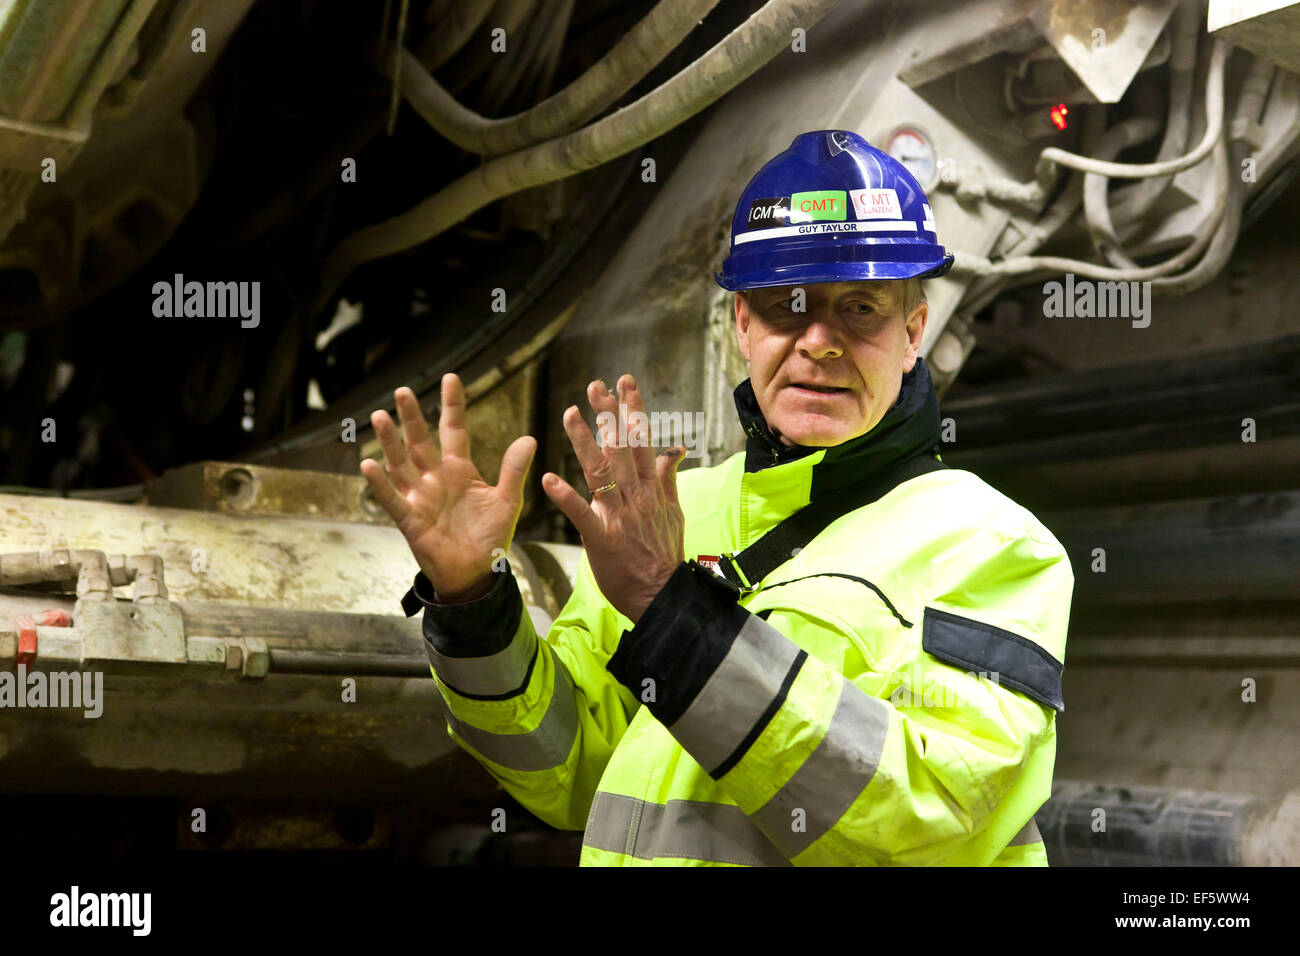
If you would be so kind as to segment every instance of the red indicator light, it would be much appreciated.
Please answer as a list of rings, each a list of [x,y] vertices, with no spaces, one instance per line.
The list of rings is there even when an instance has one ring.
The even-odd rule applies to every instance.
[[[1066,118],[1069,112],[1067,106],[1063,103],[1053,107],[1050,111],[1050,116],[1052,124],[1059,130],[1067,129],[1068,123]]]

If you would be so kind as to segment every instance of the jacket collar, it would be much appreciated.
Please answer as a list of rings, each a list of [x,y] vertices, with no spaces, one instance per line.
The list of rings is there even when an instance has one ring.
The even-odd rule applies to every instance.
[[[814,501],[868,478],[888,466],[922,454],[938,453],[940,425],[937,397],[924,359],[918,357],[913,370],[903,375],[899,396],[880,422],[866,434],[829,448],[784,445],[773,434],[760,409],[750,379],[745,379],[733,392],[740,421],[747,435],[745,465],[746,473],[763,471],[788,464],[819,452],[825,453],[813,463],[809,502]]]

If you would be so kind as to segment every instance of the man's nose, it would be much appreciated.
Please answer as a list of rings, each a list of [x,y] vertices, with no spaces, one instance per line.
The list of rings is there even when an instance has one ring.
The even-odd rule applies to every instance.
[[[843,352],[839,337],[839,332],[830,315],[819,310],[810,314],[809,320],[799,336],[796,346],[800,351],[815,359],[837,356]]]

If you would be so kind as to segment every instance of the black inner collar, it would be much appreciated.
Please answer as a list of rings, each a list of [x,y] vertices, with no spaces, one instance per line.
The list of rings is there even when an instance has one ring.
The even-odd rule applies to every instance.
[[[899,396],[884,417],[866,434],[829,448],[821,462],[814,466],[810,502],[870,477],[885,467],[921,454],[933,454],[938,451],[940,425],[937,397],[924,359],[918,357],[913,370],[903,375]],[[820,449],[801,445],[787,446],[774,436],[759,406],[750,379],[737,386],[733,394],[740,421],[747,435],[745,472],[756,472],[800,459]]]

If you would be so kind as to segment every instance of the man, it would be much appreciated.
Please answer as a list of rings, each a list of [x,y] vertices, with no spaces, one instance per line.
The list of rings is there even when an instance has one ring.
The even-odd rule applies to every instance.
[[[535,441],[525,435],[507,448],[498,486],[484,484],[470,461],[462,385],[453,374],[443,378],[439,458],[410,389],[395,393],[406,446],[385,412],[373,416],[390,475],[369,459],[361,469],[410,544],[422,572],[402,603],[409,615],[422,606],[429,655],[452,735],[526,807],[557,828],[584,829],[582,865],[1046,865],[1046,854],[1032,816],[1050,793],[1072,572],[1062,547],[1032,515],[970,474],[941,465],[937,399],[919,351],[928,312],[919,280],[950,267],[921,188],[902,166],[849,131],[803,133],[755,176],[740,199],[720,284],[735,292],[735,331],[751,376],[735,390],[747,449],[715,467],[676,472],[682,449],[654,458],[643,430],[645,403],[631,375],[620,378],[617,396],[597,381],[587,391],[599,422],[628,408],[629,443],[596,442],[575,405],[563,421],[593,494],[590,503],[554,473],[543,476],[544,491],[580,530],[585,548],[573,595],[540,639],[510,573],[490,569],[512,538]]]

